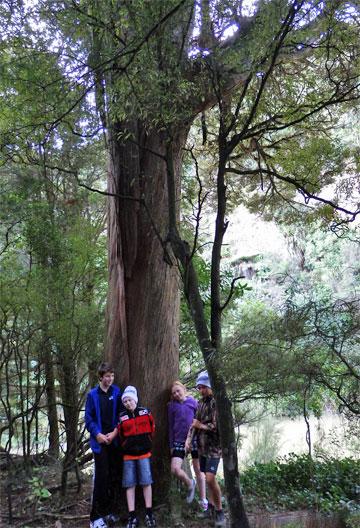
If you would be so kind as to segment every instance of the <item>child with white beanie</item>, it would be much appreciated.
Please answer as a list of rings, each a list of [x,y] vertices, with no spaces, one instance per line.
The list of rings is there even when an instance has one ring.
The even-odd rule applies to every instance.
[[[151,457],[152,439],[155,429],[154,421],[150,410],[144,407],[138,407],[138,400],[137,389],[133,386],[127,386],[124,391],[121,398],[124,406],[126,410],[120,414],[118,428],[120,439],[120,443],[124,454],[123,477],[122,485],[126,490],[126,494],[129,513],[127,528],[136,528],[139,524],[135,510],[135,491],[136,485],[140,485],[143,489],[143,493],[146,509],[145,524],[148,528],[157,526],[152,511],[152,486]]]

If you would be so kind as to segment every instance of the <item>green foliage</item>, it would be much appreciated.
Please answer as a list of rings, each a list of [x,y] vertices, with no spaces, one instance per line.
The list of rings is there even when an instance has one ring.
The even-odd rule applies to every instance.
[[[358,509],[358,484],[360,476],[360,461],[346,458],[341,460],[331,459],[324,461],[314,460],[305,455],[292,455],[264,464],[256,464],[244,472],[242,476],[242,485],[245,496],[255,498],[271,509],[317,509],[324,512]]]
[[[346,525],[345,523],[346,528],[360,528],[360,512],[352,512],[348,517],[346,520]]]
[[[180,353],[181,371],[185,374],[191,372],[201,370],[203,360],[197,338],[193,328],[193,324],[186,301],[182,296],[181,309],[180,336]],[[210,275],[211,267],[206,254],[198,252],[194,254],[193,260],[197,273],[200,292],[203,300],[206,319],[209,323],[210,318],[211,308]],[[221,278],[221,293],[224,304],[229,297],[231,290],[231,286],[234,276],[231,266],[223,267]],[[230,301],[226,309],[227,313],[236,310],[236,304],[239,299],[243,297],[250,288],[246,282],[238,281],[233,289]]]
[[[34,476],[30,478],[28,482],[30,486],[30,500],[35,500],[33,501],[39,500],[46,499],[51,497],[51,493],[44,485],[42,478],[38,476]]]
[[[289,416],[303,414],[305,405],[307,411],[317,416],[321,414],[325,401],[336,401],[335,393],[340,397],[337,403],[355,413],[359,412],[358,397],[359,356],[358,279],[358,245],[320,230],[318,224],[312,229],[294,225],[287,229],[286,238],[290,249],[288,259],[269,256],[253,260],[255,275],[251,282],[252,290],[237,300],[235,309],[231,311],[225,321],[224,370],[233,401],[243,403],[237,420],[240,424],[245,418],[244,402],[256,396],[276,403],[276,412]]]
[[[1,160],[6,166],[6,197],[0,215],[6,222],[1,232],[5,241],[2,261],[2,333],[10,369],[17,370],[20,382],[31,369],[32,361],[41,367],[46,349],[56,365],[62,362],[83,375],[89,361],[99,356],[102,345],[106,283],[105,241],[100,203],[79,190],[78,178],[93,184],[104,164],[103,153],[96,140],[99,133],[99,113],[104,122],[120,121],[124,130],[119,140],[130,137],[125,122],[136,119],[150,139],[154,128],[168,138],[188,127],[196,113],[217,103],[230,106],[223,122],[229,127],[226,142],[242,138],[227,160],[226,183],[229,213],[241,202],[253,211],[288,225],[295,219],[307,228],[316,217],[327,223],[341,219],[328,204],[310,209],[309,194],[317,194],[330,185],[336,185],[334,204],[344,195],[348,201],[357,182],[358,150],[335,131],[358,98],[357,10],[348,13],[345,2],[323,7],[316,1],[295,4],[284,0],[254,3],[255,19],[243,18],[235,2],[213,2],[211,26],[217,43],[201,43],[194,29],[200,29],[200,3],[158,0],[125,2],[85,0],[78,2],[13,2],[0,8],[3,37],[0,49]],[[324,387],[343,390],[347,401],[353,404],[359,391],[358,330],[357,305],[338,302],[344,275],[343,248],[331,241],[331,251],[318,240],[311,251],[313,231],[308,230],[308,238],[297,254],[305,253],[305,262],[291,278],[292,265],[284,266],[276,280],[271,277],[275,267],[264,267],[256,289],[239,282],[225,315],[223,357],[224,373],[234,403],[256,398],[285,399],[281,412],[298,413],[304,405],[315,413],[320,414]],[[196,177],[188,159],[183,184],[183,202],[188,199],[188,210],[184,212],[182,234],[190,243],[203,213],[216,210],[216,171],[218,167],[219,108],[209,118],[208,148],[199,147],[196,154],[202,165]],[[209,240],[207,224],[197,239],[194,256],[207,323],[210,318],[210,270],[208,250],[201,250]],[[185,373],[202,367],[202,362],[190,315],[182,303],[181,362]],[[227,301],[236,272],[222,261],[221,304]],[[238,24],[240,32],[229,45],[222,31]],[[288,14],[294,15],[280,48],[279,36]],[[355,289],[351,272],[346,292]],[[199,209],[199,202],[209,192],[203,211]],[[207,190],[199,197],[199,183],[203,182]],[[308,203],[298,204],[298,190]],[[243,410],[234,406],[241,422]],[[293,239],[301,238],[294,229]],[[61,368],[57,374],[61,385]]]
[[[0,316],[3,357],[1,380],[2,387],[0,413],[4,423],[2,445],[11,450],[18,443],[22,448],[24,456],[45,449],[48,436],[47,421],[43,420],[39,410],[49,406],[44,388],[49,383],[59,406],[64,405],[64,415],[72,408],[75,418],[73,422],[77,427],[79,411],[87,381],[88,364],[101,358],[104,332],[107,272],[106,259],[106,237],[104,225],[104,199],[98,195],[92,196],[78,186],[74,171],[61,170],[68,163],[81,172],[83,180],[89,184],[103,177],[101,147],[96,140],[91,146],[70,138],[63,128],[56,136],[57,146],[51,141],[39,152],[34,144],[25,146],[19,140],[17,152],[23,156],[31,154],[31,166],[22,159],[8,160],[3,169],[2,180],[4,191],[1,196],[0,261]],[[72,383],[74,399],[69,406],[64,389],[64,374],[66,367],[72,373],[66,377],[67,384]],[[33,484],[39,496],[46,497],[38,481],[34,479]],[[34,439],[36,421],[37,433],[43,436],[44,442]],[[54,378],[48,379],[49,364],[52,369]],[[10,385],[7,381],[10,376],[13,380]]]

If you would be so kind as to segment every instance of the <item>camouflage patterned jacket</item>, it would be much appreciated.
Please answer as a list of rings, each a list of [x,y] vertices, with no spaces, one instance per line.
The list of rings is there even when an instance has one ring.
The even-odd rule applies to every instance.
[[[203,424],[207,426],[207,430],[194,430],[190,429],[189,435],[195,434],[197,439],[199,455],[214,458],[220,458],[221,454],[220,439],[217,424],[217,418],[216,414],[215,400],[213,396],[209,396],[199,401],[195,417],[198,420]]]

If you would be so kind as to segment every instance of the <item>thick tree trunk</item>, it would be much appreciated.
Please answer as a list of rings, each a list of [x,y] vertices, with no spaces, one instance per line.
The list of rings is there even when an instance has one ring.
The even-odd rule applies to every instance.
[[[139,122],[114,125],[109,134],[109,148],[110,158],[108,191],[119,196],[109,198],[108,214],[109,256],[108,328],[106,357],[115,365],[116,379],[123,388],[127,383],[138,387],[140,404],[150,407],[154,415],[157,429],[153,456],[155,484],[158,488],[154,495],[161,500],[168,490],[169,471],[168,466],[167,420],[166,413],[170,384],[178,375],[179,278],[176,266],[169,266],[164,259],[164,248],[159,238],[165,239],[168,231],[168,221],[166,167],[163,157],[166,149],[165,141],[160,134],[154,131],[146,133]],[[187,130],[178,135],[173,152],[177,174],[176,187],[179,193],[180,183],[181,153]],[[132,138],[127,140],[120,139],[125,130],[131,131]]]

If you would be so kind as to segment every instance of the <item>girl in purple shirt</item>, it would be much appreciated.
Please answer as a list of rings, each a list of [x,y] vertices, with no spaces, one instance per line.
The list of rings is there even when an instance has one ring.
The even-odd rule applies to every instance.
[[[187,486],[188,492],[186,499],[187,503],[191,503],[194,499],[196,484],[197,481],[200,499],[200,505],[204,511],[207,509],[205,482],[204,474],[200,472],[200,467],[196,443],[193,444],[191,452],[193,469],[195,474],[196,480],[190,478],[182,468],[183,461],[187,453],[185,451],[185,443],[188,432],[194,418],[197,407],[197,401],[187,394],[186,388],[180,381],[176,381],[172,384],[171,391],[171,400],[168,405],[169,439],[171,455],[171,473]]]

